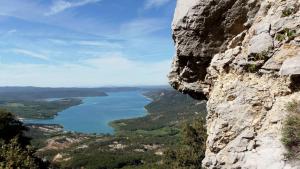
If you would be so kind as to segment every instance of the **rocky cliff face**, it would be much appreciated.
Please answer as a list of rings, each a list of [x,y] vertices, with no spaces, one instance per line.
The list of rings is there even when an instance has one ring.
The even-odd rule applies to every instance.
[[[196,98],[200,99],[204,97],[208,99],[208,114],[207,121],[208,135],[206,157],[203,162],[203,166],[207,168],[238,168],[277,169],[300,168],[300,163],[296,161],[287,161],[284,156],[286,151],[280,140],[282,125],[287,115],[285,108],[286,103],[295,100],[300,100],[300,71],[300,0],[178,0],[172,28],[176,49],[176,54],[169,77],[171,85],[175,88]]]

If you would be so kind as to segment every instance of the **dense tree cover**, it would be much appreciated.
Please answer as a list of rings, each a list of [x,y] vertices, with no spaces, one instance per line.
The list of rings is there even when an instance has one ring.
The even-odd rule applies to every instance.
[[[166,157],[165,161],[168,166],[173,169],[200,169],[201,167],[201,163],[205,156],[206,142],[207,135],[206,131],[205,122],[202,118],[196,118],[198,119],[194,120],[191,124],[185,123],[182,128],[181,135],[181,145],[173,149],[168,150],[165,157]]]
[[[30,145],[30,139],[24,136],[23,132],[27,130],[27,128],[23,126],[22,122],[15,119],[12,113],[8,112],[4,110],[0,110],[0,168],[3,169],[40,169],[47,168],[47,164],[40,159],[35,157],[33,148]]]

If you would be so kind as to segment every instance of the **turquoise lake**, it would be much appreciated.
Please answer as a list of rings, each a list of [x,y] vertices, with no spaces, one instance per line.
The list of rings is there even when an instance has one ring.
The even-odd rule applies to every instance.
[[[72,107],[58,113],[58,114],[54,119],[44,120],[26,120],[26,123],[53,124],[59,124],[63,126],[65,131],[72,131],[86,133],[106,133],[113,134],[114,130],[113,128],[109,126],[109,122],[116,120],[133,118],[145,116],[147,112],[144,107],[146,105],[150,103],[151,101],[143,96],[141,92],[137,91],[132,91],[130,92],[116,92],[108,93],[107,92],[108,96],[102,97],[89,97],[83,98],[83,103],[77,106]]]

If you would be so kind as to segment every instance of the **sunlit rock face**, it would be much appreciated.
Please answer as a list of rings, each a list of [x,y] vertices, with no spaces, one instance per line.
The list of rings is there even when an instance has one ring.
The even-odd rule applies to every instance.
[[[171,71],[169,75],[170,83],[175,89],[189,94],[198,99],[208,98],[208,103],[207,107],[208,111],[207,121],[208,135],[206,157],[203,162],[203,166],[207,168],[251,168],[264,169],[268,168],[279,169],[300,168],[300,163],[296,161],[287,161],[284,156],[286,152],[284,147],[281,143],[281,128],[287,113],[285,109],[285,104],[293,99],[300,100],[299,84],[300,62],[300,1],[294,0],[178,0],[172,26],[176,52]]]
[[[300,52],[299,55],[295,57],[289,58],[284,61],[282,67],[281,65],[280,74],[283,75],[299,75],[300,73]]]
[[[198,93],[206,92],[208,86],[204,80],[206,76],[208,67],[214,55],[220,52],[224,52],[230,40],[231,40],[250,26],[252,21],[247,19],[255,16],[254,15],[260,6],[255,1],[241,0],[225,0],[221,1],[205,0],[179,0],[176,10],[174,20],[172,26],[174,39],[176,47],[176,55],[173,64],[172,70],[170,74],[170,80],[172,85],[176,88],[184,92],[194,93]],[[235,46],[239,44],[238,39],[236,39],[236,42],[232,42],[230,46]]]

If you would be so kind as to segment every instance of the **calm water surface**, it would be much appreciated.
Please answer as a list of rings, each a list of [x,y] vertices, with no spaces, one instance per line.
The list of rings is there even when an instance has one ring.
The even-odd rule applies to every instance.
[[[26,123],[56,124],[62,125],[66,131],[73,131],[87,133],[109,133],[111,134],[115,131],[107,124],[110,122],[116,120],[122,119],[126,119],[138,117],[145,116],[147,112],[144,108],[150,101],[141,94],[141,92],[136,91],[132,92],[120,92],[108,93],[108,96],[104,97],[91,97],[83,98],[83,104],[69,108],[59,113],[54,119],[44,120],[26,120]]]

